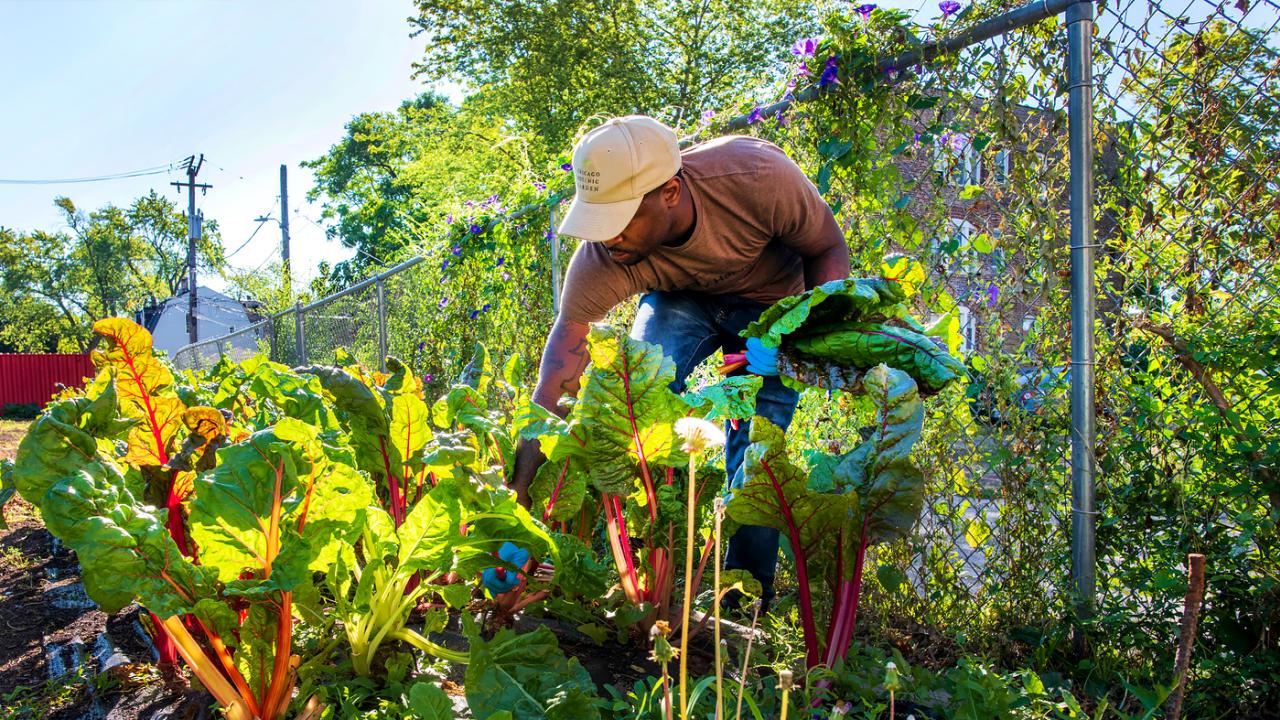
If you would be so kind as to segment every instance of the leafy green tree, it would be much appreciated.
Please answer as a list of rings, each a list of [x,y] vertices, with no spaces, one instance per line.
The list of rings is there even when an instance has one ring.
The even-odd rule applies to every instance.
[[[518,127],[536,137],[542,156],[554,156],[567,150],[576,132],[598,114],[660,113],[680,123],[684,118],[696,118],[705,109],[723,109],[742,99],[743,88],[753,89],[777,70],[776,61],[797,38],[813,28],[813,5],[786,0],[741,3],[721,0],[686,2],[647,0],[565,0],[542,3],[523,0],[418,0],[415,34],[427,41],[423,59],[414,65],[415,76],[430,80],[450,79],[461,82],[483,106],[512,118]]]
[[[51,350],[87,351],[92,338],[91,323],[98,318],[124,315],[174,294],[185,273],[187,220],[173,203],[153,193],[136,200],[128,209],[109,205],[89,213],[77,207],[69,197],[57,197],[54,204],[61,212],[68,230],[56,233],[37,231],[27,234],[1,229],[4,241],[0,246],[0,287],[13,302],[0,311],[0,343],[20,351]],[[216,224],[210,221],[197,248],[198,263],[205,272],[220,272],[226,262]]]
[[[510,188],[514,180],[528,174],[529,163],[526,142],[500,119],[473,112],[469,104],[458,109],[436,94],[426,93],[389,112],[361,113],[348,122],[346,135],[320,158],[302,164],[315,171],[315,184],[307,199],[321,202],[323,219],[332,223],[327,229],[328,236],[357,251],[356,258],[337,264],[329,275],[337,288],[394,263],[410,242],[412,226],[445,220],[446,206],[460,198],[483,198]]]

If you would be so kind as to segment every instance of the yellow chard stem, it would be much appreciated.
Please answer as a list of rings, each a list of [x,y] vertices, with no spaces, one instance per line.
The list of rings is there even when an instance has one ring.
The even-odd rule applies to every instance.
[[[687,720],[688,715],[687,672],[687,656],[692,593],[693,552],[695,515],[695,479],[696,453],[690,452],[687,500],[686,555],[685,564],[683,610],[681,628],[680,669],[680,702],[681,718]]]
[[[183,624],[179,616],[171,616],[163,621],[164,626],[174,640],[179,652],[201,682],[224,708],[228,720],[254,720],[241,696],[224,677]]]

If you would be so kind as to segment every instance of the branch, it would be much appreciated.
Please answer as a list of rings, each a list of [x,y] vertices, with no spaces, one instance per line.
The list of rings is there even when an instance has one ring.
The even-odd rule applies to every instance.
[[[1170,325],[1158,325],[1145,318],[1138,318],[1132,322],[1135,328],[1152,334],[1164,340],[1175,353],[1175,359],[1187,369],[1208,395],[1220,414],[1238,434],[1244,435],[1244,430],[1239,420],[1231,411],[1231,404],[1216,382],[1212,379],[1209,368],[1193,358],[1190,350],[1185,341],[1178,339]],[[1257,474],[1269,487],[1278,484],[1274,469],[1262,465],[1262,457],[1260,451],[1254,450],[1249,453],[1249,458],[1257,464]],[[1270,488],[1267,493],[1274,509],[1280,510],[1280,488]]]

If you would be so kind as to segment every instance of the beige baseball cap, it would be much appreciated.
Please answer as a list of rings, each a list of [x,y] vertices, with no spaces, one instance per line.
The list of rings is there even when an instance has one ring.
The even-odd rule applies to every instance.
[[[595,242],[607,241],[617,237],[635,215],[644,195],[671,179],[681,168],[681,160],[675,131],[650,117],[635,115],[612,119],[587,133],[575,146],[572,158],[576,195],[559,227],[560,234]]]

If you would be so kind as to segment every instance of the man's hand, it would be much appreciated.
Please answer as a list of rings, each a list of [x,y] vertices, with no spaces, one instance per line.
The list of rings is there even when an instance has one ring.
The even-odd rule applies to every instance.
[[[482,570],[482,582],[491,595],[495,597],[509,592],[517,587],[523,580],[523,574],[498,567]],[[518,567],[523,570],[529,562],[530,554],[528,550],[519,547],[510,542],[505,542],[497,554],[500,559]]]
[[[761,376],[775,376],[779,375],[778,364],[778,350],[764,345],[759,338],[747,338],[745,355],[747,362],[746,371]]]
[[[561,396],[577,394],[581,375],[589,361],[586,337],[590,329],[588,325],[558,318],[548,336],[541,360],[537,385],[532,399],[537,404],[562,417],[567,412],[558,405]],[[536,441],[522,441],[518,446],[510,485],[516,491],[519,502],[527,508],[531,503],[529,488],[538,469],[546,461]]]

